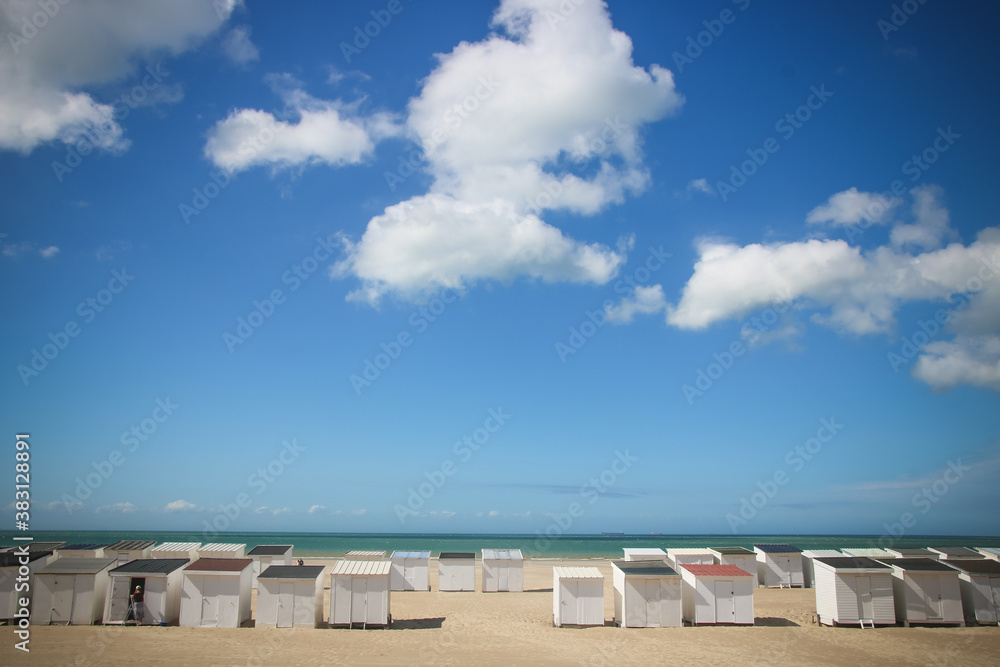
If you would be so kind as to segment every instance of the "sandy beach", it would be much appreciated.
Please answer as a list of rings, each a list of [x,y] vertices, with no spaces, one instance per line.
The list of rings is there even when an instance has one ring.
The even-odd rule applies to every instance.
[[[610,624],[614,614],[609,560],[570,561],[535,560],[526,562],[524,593],[437,593],[437,563],[431,563],[431,592],[393,592],[391,598],[392,628],[385,630],[239,628],[219,629],[164,627],[32,627],[30,656],[12,647],[16,640],[11,627],[0,628],[2,664],[49,665],[207,665],[448,664],[569,664],[602,665],[629,664],[689,661],[707,665],[725,664],[904,665],[992,665],[1000,653],[1000,627],[895,627],[870,630],[820,627],[812,623],[814,589],[754,589],[755,627],[713,627],[623,630]],[[552,625],[551,567],[555,564],[597,565],[605,575],[605,628],[557,628]],[[308,564],[332,564],[335,559],[306,559]],[[477,589],[481,586],[479,562],[477,566]]]

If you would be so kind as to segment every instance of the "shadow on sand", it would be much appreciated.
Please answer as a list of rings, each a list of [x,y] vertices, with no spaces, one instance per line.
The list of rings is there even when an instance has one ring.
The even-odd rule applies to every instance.
[[[442,627],[445,617],[438,617],[434,618],[406,619],[399,619],[393,618],[390,629],[395,630],[433,629],[438,629]]]

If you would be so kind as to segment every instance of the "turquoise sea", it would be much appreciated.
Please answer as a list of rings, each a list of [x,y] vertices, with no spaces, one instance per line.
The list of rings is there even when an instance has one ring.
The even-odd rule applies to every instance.
[[[754,543],[788,543],[803,549],[830,549],[858,547],[928,547],[941,546],[1000,547],[1000,537],[926,536],[895,537],[863,535],[564,535],[550,538],[538,535],[494,534],[258,533],[225,532],[207,535],[200,532],[136,531],[32,531],[34,541],[64,541],[68,543],[108,544],[119,540],[148,539],[159,542],[231,542],[248,544],[248,549],[260,544],[293,544],[295,556],[339,556],[350,550],[429,550],[434,556],[443,551],[478,551],[484,548],[520,548],[527,558],[598,558],[621,557],[623,547],[695,547],[740,546],[751,548]],[[0,532],[0,544],[12,545],[15,532]]]

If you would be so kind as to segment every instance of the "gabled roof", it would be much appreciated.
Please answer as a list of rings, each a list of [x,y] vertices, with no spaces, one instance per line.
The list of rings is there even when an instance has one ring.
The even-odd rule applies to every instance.
[[[431,551],[394,551],[391,555],[390,559],[429,559]]]
[[[815,558],[814,562],[823,564],[833,568],[839,571],[862,570],[866,571],[873,570],[883,570],[887,573],[891,573],[891,568],[885,564],[867,557],[842,557],[823,557]]]
[[[20,559],[23,557],[13,551],[9,552],[0,553],[0,567],[11,567],[21,565]],[[52,555],[53,551],[29,551],[27,555],[29,563]]]
[[[369,558],[373,557],[384,558],[386,551],[368,550],[353,550],[346,553],[344,557],[358,557]]]
[[[246,545],[237,543],[208,543],[200,546],[199,551],[205,552],[208,551],[225,551],[238,552],[241,550],[245,550]]]
[[[106,549],[118,551],[143,550],[147,548],[151,548],[155,544],[155,540],[122,540],[108,546]]]
[[[611,565],[623,572],[626,576],[635,575],[657,577],[663,577],[667,576],[680,577],[679,573],[661,561],[636,561],[612,560]]]
[[[258,555],[284,555],[294,547],[291,545],[257,545],[247,553],[251,556]]]
[[[187,551],[196,550],[201,547],[201,543],[195,542],[164,542],[152,548],[151,552],[178,551]]]
[[[669,548],[666,550],[667,554],[676,556],[677,555],[712,555],[710,550],[707,548],[695,548],[688,547],[684,548]]]
[[[894,558],[881,561],[885,564],[904,571],[951,572],[957,574],[957,571],[944,562],[938,560],[927,558]]]
[[[814,558],[836,558],[844,556],[844,553],[834,549],[820,549],[818,550],[807,550],[802,552],[803,557]]]
[[[955,569],[972,574],[984,574],[1000,576],[1000,561],[989,559],[962,559],[949,561],[946,563]]]
[[[745,555],[754,556],[755,552],[749,549],[742,547],[712,547],[708,550],[720,555]]]
[[[724,564],[681,564],[679,567],[687,570],[697,576],[720,576],[733,577],[752,576],[751,574],[740,568],[734,565]]]
[[[185,568],[185,572],[212,572],[225,573],[240,572],[252,565],[253,560],[248,558],[199,558]]]
[[[168,574],[187,565],[190,561],[187,559],[136,559],[115,568],[111,571],[111,575],[120,574]]]
[[[81,557],[79,558],[59,558],[38,570],[36,574],[96,574],[109,568],[117,562],[114,558],[95,558]]]
[[[765,553],[801,553],[803,550],[788,544],[754,544],[755,549]]]
[[[483,560],[512,560],[523,561],[524,559],[520,549],[483,549],[482,554]]]
[[[391,562],[388,560],[344,560],[336,563],[330,574],[335,575],[355,575],[364,576],[389,575],[391,568]]]
[[[623,552],[627,555],[642,555],[651,556],[655,555],[659,556],[666,557],[666,552],[659,548],[623,548]]]
[[[74,551],[94,550],[106,548],[108,544],[69,544],[59,548],[59,551]]]
[[[928,547],[930,550],[948,557],[969,558],[979,558],[983,557],[982,554],[974,550],[964,547]]]
[[[858,557],[877,558],[894,558],[894,555],[885,549],[877,548],[842,548],[841,550],[845,555]]]
[[[908,557],[921,557],[938,558],[939,554],[933,552],[925,548],[890,548],[886,550],[895,556]]]
[[[598,568],[594,567],[559,566],[553,568],[556,577],[563,579],[605,579]]]
[[[5,546],[3,550],[12,551],[27,543],[29,552],[36,551],[53,551],[65,547],[66,542],[18,542],[17,544]]]
[[[258,579],[315,579],[320,576],[325,568],[323,566],[271,565],[258,575]]]
[[[468,559],[475,560],[476,556],[475,552],[441,552],[439,555],[439,560],[460,559]]]

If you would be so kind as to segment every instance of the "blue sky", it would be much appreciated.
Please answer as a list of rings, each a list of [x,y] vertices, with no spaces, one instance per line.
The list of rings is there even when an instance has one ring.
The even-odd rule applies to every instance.
[[[41,15],[35,2],[14,2],[0,14],[0,173],[4,197],[0,244],[3,326],[0,424],[13,452],[15,433],[31,433],[32,526],[42,529],[184,529],[449,532],[882,533],[901,521],[909,534],[997,534],[1000,362],[1000,234],[993,193],[998,172],[995,10],[977,3],[846,3],[499,1],[310,3],[134,2],[107,12],[109,2],[80,0]]]

